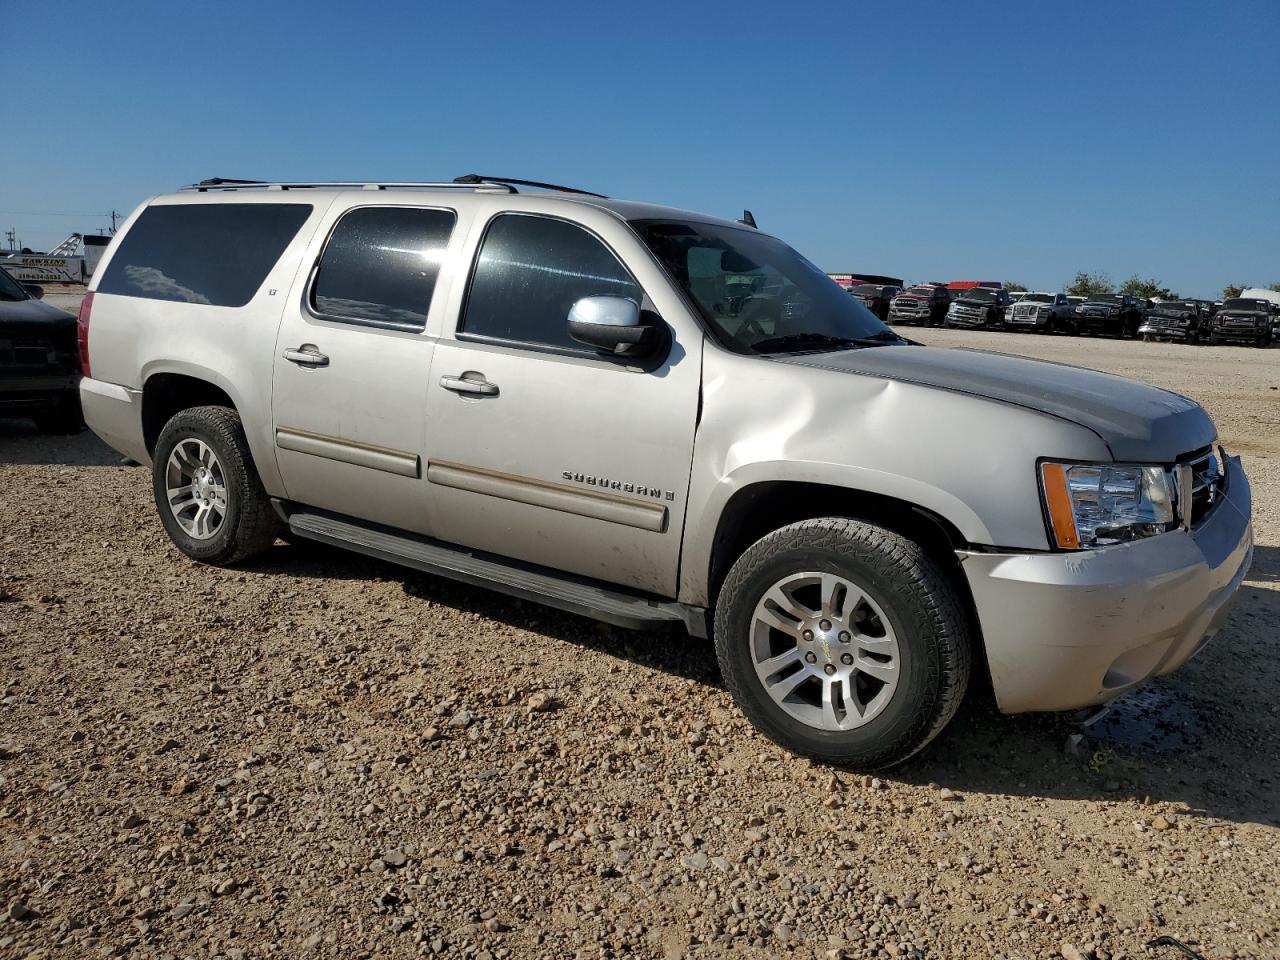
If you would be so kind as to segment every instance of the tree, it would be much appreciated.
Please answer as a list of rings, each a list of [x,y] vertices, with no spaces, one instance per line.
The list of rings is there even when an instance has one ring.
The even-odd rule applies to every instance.
[[[1114,291],[1114,286],[1109,276],[1104,273],[1093,274],[1081,271],[1076,274],[1075,278],[1067,288],[1066,293],[1075,296],[1087,296],[1104,293],[1110,293]]]
[[[1166,300],[1178,299],[1178,295],[1173,291],[1160,285],[1158,281],[1153,278],[1143,279],[1134,274],[1120,286],[1120,293],[1140,298]]]
[[[1239,297],[1245,288],[1241,285],[1233,284],[1226,284],[1222,291],[1222,295],[1223,299],[1230,299]]]
[[[1280,292],[1280,281],[1269,284],[1268,289],[1274,292]]]
[[[1009,281],[1004,282],[1005,289],[1010,292],[1027,292],[1028,288],[1021,284]]]

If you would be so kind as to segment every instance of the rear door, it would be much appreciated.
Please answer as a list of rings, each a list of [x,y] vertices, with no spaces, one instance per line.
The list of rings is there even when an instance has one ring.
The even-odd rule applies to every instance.
[[[434,355],[428,391],[432,418],[428,441],[427,485],[434,535],[471,548],[674,597],[699,397],[703,337],[636,235],[611,215],[584,205],[578,222],[526,210],[500,210],[486,223],[477,222],[478,248],[465,298],[460,297],[456,329],[444,330]],[[595,295],[626,296],[662,317],[671,330],[670,342],[647,365],[603,357],[567,336],[567,311],[578,298]]]
[[[444,297],[449,277],[440,271],[458,234],[456,209],[393,201],[351,207],[337,202],[300,275],[301,291],[287,303],[276,344],[273,392],[273,434],[279,468],[288,497],[293,501],[421,533],[429,533],[423,484],[424,438],[428,403],[427,380],[434,343],[432,319]]]

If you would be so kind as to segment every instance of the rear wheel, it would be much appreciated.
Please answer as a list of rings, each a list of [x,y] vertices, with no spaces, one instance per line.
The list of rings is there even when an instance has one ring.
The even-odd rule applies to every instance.
[[[817,760],[871,770],[901,762],[923,748],[952,718],[964,694],[971,667],[971,643],[967,613],[952,582],[919,545],[887,529],[850,519],[833,517],[805,521],[774,531],[748,549],[732,567],[720,593],[715,614],[715,648],[726,685],[743,712],[764,735],[785,748]]]
[[[225,406],[208,406],[185,409],[171,418],[160,434],[153,456],[153,490],[162,523],[176,546],[191,559],[214,564],[233,564],[266,550],[277,538],[281,525],[257,474],[238,414]]]

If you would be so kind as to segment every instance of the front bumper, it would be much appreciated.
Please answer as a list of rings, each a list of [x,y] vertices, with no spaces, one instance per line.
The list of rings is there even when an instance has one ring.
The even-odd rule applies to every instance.
[[[1224,624],[1231,603],[1250,565],[1253,550],[1250,485],[1238,458],[1224,458],[1226,481],[1220,500],[1193,530],[1172,532],[1132,543],[1081,552],[1022,554],[961,552],[961,559],[976,605],[997,702],[1005,713],[1069,710],[1107,702],[1153,676],[1171,673],[1203,647]]]
[[[1225,327],[1214,327],[1213,334],[1219,339],[1254,341],[1265,339],[1270,332],[1270,326],[1248,327]]]
[[[22,403],[47,399],[76,389],[80,378],[78,373],[59,373],[37,376],[11,377],[0,377],[0,404],[13,403]]]
[[[1189,339],[1191,332],[1191,327],[1168,326],[1155,323],[1145,322],[1138,329],[1138,335],[1170,339],[1184,340]]]

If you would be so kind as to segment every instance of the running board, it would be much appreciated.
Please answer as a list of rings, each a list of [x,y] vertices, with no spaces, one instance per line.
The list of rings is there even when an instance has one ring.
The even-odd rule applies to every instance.
[[[630,629],[646,629],[671,623],[682,623],[693,636],[707,637],[707,618],[705,609],[653,598],[589,580],[450,545],[443,542],[328,513],[323,513],[276,502],[277,509],[296,535],[430,573]]]

